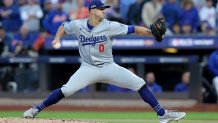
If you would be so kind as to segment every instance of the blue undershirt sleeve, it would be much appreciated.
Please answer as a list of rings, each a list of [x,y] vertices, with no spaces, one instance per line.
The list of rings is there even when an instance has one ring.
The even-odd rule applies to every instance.
[[[130,25],[129,27],[128,25],[128,30],[127,34],[130,34],[135,32],[135,26]]]

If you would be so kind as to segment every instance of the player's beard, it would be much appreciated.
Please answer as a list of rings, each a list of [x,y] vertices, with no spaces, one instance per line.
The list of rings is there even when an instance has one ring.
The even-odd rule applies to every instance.
[[[90,14],[89,21],[89,23],[93,25],[94,26],[98,25],[100,22],[101,24],[101,22],[104,18],[105,17],[105,13],[102,12],[102,13],[99,12],[97,13]]]
[[[101,18],[95,18],[97,19],[93,19],[93,21],[96,25],[100,23],[103,19]]]
[[[97,19],[100,23],[105,17],[105,14],[103,13],[98,15],[97,14]]]
[[[96,25],[101,22],[104,18],[97,16],[91,19],[94,24]]]

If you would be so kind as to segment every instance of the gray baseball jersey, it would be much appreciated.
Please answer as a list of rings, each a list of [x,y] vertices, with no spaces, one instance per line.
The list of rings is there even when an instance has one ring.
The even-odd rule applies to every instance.
[[[98,25],[91,30],[87,27],[87,25],[88,19],[83,19],[79,20],[75,20],[64,24],[64,28],[66,33],[69,34],[74,34],[78,38],[79,44],[79,49],[80,55],[84,61],[88,62],[88,63],[93,65],[97,65],[105,63],[109,63],[113,62],[112,49],[112,44],[111,37],[117,35],[122,35],[127,34],[128,28],[128,26],[120,23],[116,22],[109,21],[105,19]]]
[[[80,55],[82,58],[82,63],[79,69],[72,75],[67,83],[63,85],[61,89],[66,98],[82,88],[86,87],[87,85],[92,84],[97,82],[101,82],[115,85],[121,87],[131,89],[137,91],[145,84],[144,80],[140,78],[128,70],[120,66],[113,62],[112,48],[112,44],[111,37],[117,35],[122,35],[127,34],[128,30],[128,26],[120,23],[116,22],[109,21],[105,19],[98,25],[91,30],[87,26],[88,19],[83,19],[79,20],[76,20],[69,22],[63,24],[65,32],[70,35],[73,34],[78,38]]]

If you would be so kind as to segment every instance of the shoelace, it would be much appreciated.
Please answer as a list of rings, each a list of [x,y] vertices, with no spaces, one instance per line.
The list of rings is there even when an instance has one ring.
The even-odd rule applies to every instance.
[[[174,117],[178,117],[181,112],[177,112],[172,110],[167,110],[166,114],[167,113],[169,115],[173,116]]]
[[[37,110],[34,105],[31,105],[32,109],[33,109],[32,112],[30,112],[34,115],[38,113],[38,111],[33,111],[33,110]]]

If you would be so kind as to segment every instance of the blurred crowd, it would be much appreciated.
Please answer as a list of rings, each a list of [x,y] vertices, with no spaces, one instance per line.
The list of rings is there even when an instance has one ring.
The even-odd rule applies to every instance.
[[[102,0],[107,4],[111,6],[106,12],[106,19],[112,20],[131,25],[139,25],[149,27],[150,24],[155,21],[157,17],[162,16],[164,17],[168,27],[172,34],[186,34],[184,35],[199,33],[207,34],[212,35],[216,32],[217,23],[217,15],[218,9],[217,0]],[[58,26],[63,22],[69,20],[80,19],[89,17],[89,11],[87,7],[91,0],[2,0],[0,4],[0,17],[1,23],[5,31],[15,33],[19,31],[23,24],[27,26],[29,31],[34,32],[46,31],[50,34],[55,34]]]
[[[147,72],[144,77],[144,79],[149,89],[152,93],[162,93],[164,91],[162,86],[160,85],[163,84],[165,83],[157,82],[155,73],[153,72]],[[180,81],[177,81],[173,82],[173,89],[172,91],[180,93],[181,92],[183,92],[188,93],[189,89],[190,76],[190,72],[188,71],[186,71],[182,73]],[[133,91],[126,89],[117,87],[117,86],[112,85],[108,85],[106,89],[107,92],[133,92]],[[134,74],[137,74],[135,71]]]
[[[27,56],[36,57],[44,52],[43,45],[47,37],[54,36],[58,28],[63,22],[78,19],[88,18],[89,14],[88,5],[92,0],[0,0],[0,54],[2,57],[13,56]],[[218,5],[217,0],[103,0],[106,4],[112,6],[105,11],[106,19],[113,21],[117,21],[129,25],[138,25],[147,27],[159,17],[164,17],[167,27],[167,35],[181,35],[185,36],[194,35],[208,35],[213,36],[218,33]],[[0,79],[6,82],[11,81],[13,85],[13,81],[20,82],[20,85],[28,85],[25,88],[33,88],[29,85],[33,85],[38,78],[36,65],[32,64],[27,66],[23,65],[19,65],[19,69],[13,69],[13,67],[3,67],[0,69],[1,77]],[[148,83],[150,89],[154,92],[159,93],[163,91],[161,86],[156,82],[154,73],[148,73],[145,77],[145,79]],[[189,74],[187,71],[183,76],[183,82],[176,86],[174,91],[179,92],[188,90]],[[210,62],[210,69],[216,68],[215,75],[218,76],[217,71],[217,55],[214,55],[213,60],[216,63]],[[113,86],[107,86],[106,91],[120,91],[120,89]],[[218,80],[217,77],[214,81],[217,92],[218,96]],[[30,81],[33,83],[27,84],[23,84],[24,80],[18,80],[22,78],[28,79],[25,81]],[[124,91],[130,92],[132,91],[124,89]],[[31,68],[29,72],[26,68]],[[19,78],[15,79],[11,79],[9,78]],[[83,91],[86,91],[86,87]]]
[[[87,7],[91,0],[2,0],[0,3],[0,52],[2,56],[32,55],[35,56],[34,52],[40,52],[41,49],[46,37],[51,35],[55,35],[58,28],[63,22],[71,20],[78,19],[87,18],[89,15],[89,11]],[[157,19],[157,17],[164,17],[168,27],[167,35],[216,35],[217,31],[217,17],[218,7],[217,0],[104,0],[105,3],[112,7],[106,10],[106,18],[113,21],[117,21],[125,24],[132,25],[139,25],[147,27]]]

